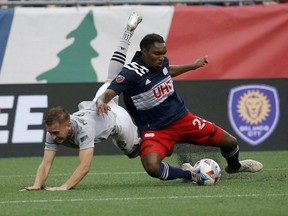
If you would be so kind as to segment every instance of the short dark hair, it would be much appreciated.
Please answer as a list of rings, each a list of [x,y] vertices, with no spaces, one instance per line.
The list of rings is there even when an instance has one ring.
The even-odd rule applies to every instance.
[[[70,120],[70,113],[64,108],[60,106],[56,106],[58,107],[54,107],[50,109],[49,109],[45,117],[44,121],[47,126],[51,126],[53,123],[57,122],[61,123],[66,122]]]
[[[159,34],[151,33],[153,34],[148,34],[141,40],[140,45],[140,49],[142,50],[144,48],[148,50],[153,46],[154,46],[155,41],[156,42],[161,43],[165,43],[165,42],[162,36],[158,35]]]

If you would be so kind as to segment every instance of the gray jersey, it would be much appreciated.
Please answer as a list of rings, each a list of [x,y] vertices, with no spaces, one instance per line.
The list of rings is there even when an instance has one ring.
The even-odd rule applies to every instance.
[[[115,133],[116,122],[116,118],[114,112],[110,112],[106,115],[102,116],[98,116],[95,111],[82,109],[71,115],[71,121],[73,129],[73,135],[70,139],[65,141],[61,144],[70,147],[79,148],[80,150],[88,148],[94,147],[94,144],[101,142],[102,140],[106,140],[109,136]],[[47,132],[46,140],[45,149],[57,150],[58,144],[53,141],[50,134]],[[90,103],[92,103],[96,106],[94,101]]]
[[[72,114],[71,116],[71,120],[73,128],[73,134],[71,138],[67,140],[60,144],[56,143],[52,140],[51,136],[48,132],[46,136],[45,149],[50,150],[57,151],[59,145],[64,145],[70,147],[77,148],[81,150],[94,147],[94,144],[98,143],[111,137],[114,144],[121,150],[125,153],[129,153],[134,145],[139,143],[139,140],[136,126],[132,122],[131,118],[125,109],[118,105],[118,97],[109,102],[109,106],[111,107],[111,111],[109,111],[107,115],[99,116],[96,113],[96,100],[101,93],[106,89],[108,85],[104,84],[98,91],[96,96],[93,101],[84,101],[79,104],[79,111]]]

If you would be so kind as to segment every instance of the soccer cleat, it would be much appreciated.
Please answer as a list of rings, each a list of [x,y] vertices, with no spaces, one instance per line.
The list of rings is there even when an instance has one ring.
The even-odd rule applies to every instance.
[[[138,24],[140,24],[142,20],[142,16],[138,15],[137,13],[133,12],[128,19],[127,25],[126,29],[131,32],[132,32],[137,28]]]
[[[190,171],[191,173],[191,180],[192,182],[196,182],[196,178],[195,174],[194,170],[195,171],[194,167],[189,163],[183,163],[180,168],[184,171]]]
[[[254,160],[248,159],[249,160],[244,160],[240,161],[241,166],[239,170],[237,171],[233,170],[231,167],[227,166],[225,167],[225,171],[230,174],[234,173],[243,172],[249,172],[253,173],[256,172],[261,171],[263,167],[262,163],[259,162]]]
[[[192,171],[193,170],[193,166],[189,163],[183,163],[180,168],[185,171]]]

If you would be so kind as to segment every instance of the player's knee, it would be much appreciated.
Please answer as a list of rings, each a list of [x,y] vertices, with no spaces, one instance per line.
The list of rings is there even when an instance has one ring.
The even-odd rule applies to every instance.
[[[220,147],[226,150],[231,150],[236,148],[238,144],[238,143],[237,139],[233,136],[226,132],[223,135],[223,136],[220,141]]]
[[[228,139],[227,137],[227,142],[230,147],[233,148],[237,148],[235,147],[239,144],[238,143],[237,139],[233,136],[229,134]]]
[[[144,168],[148,175],[150,175],[152,177],[157,177],[157,175],[159,172],[160,167],[160,163],[150,162],[152,161],[146,160],[142,160],[142,164]]]
[[[159,172],[159,165],[154,164],[150,164],[152,165],[145,167],[145,169],[148,175],[150,175],[152,177],[157,177],[157,175]]]

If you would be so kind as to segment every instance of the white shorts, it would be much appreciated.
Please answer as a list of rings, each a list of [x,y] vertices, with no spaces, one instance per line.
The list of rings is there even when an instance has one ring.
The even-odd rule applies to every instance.
[[[116,127],[116,133],[114,133],[111,137],[114,145],[116,146],[122,151],[126,154],[128,154],[132,152],[133,146],[140,143],[140,139],[138,136],[138,131],[136,126],[133,122],[128,112],[122,107],[118,105],[119,101],[119,97],[117,94],[108,104],[111,108],[111,112],[115,113],[117,126]],[[93,101],[96,101],[99,96],[102,95],[110,84],[111,83],[105,83],[99,88]]]

